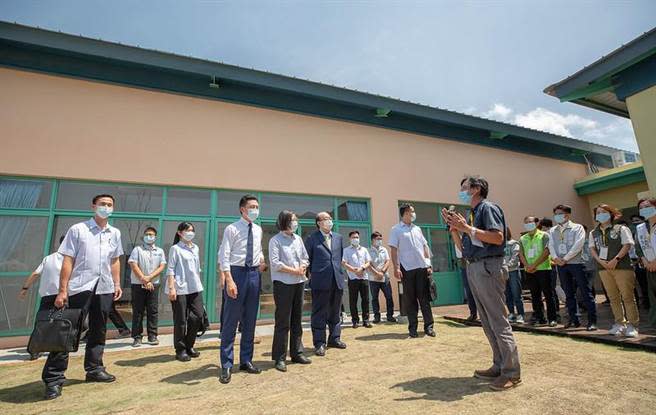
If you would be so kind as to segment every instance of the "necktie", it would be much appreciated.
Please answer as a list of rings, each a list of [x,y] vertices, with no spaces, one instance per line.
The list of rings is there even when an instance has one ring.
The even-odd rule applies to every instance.
[[[247,244],[246,251],[245,266],[253,266],[253,241],[252,226],[252,222],[248,224],[248,229]]]
[[[331,236],[330,234],[326,234],[325,237],[325,241],[326,245],[330,250],[331,248]]]

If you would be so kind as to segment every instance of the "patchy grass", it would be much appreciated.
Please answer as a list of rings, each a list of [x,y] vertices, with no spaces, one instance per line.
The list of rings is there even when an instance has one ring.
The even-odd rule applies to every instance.
[[[67,373],[68,381],[61,398],[50,402],[41,401],[43,386],[39,379],[44,360],[0,366],[0,411],[3,415],[28,414],[178,413],[182,415],[210,413],[359,414],[387,413],[492,414],[566,414],[653,414],[656,407],[656,354],[628,350],[564,338],[516,333],[522,360],[523,385],[511,391],[491,392],[485,383],[472,378],[473,369],[488,368],[491,359],[488,345],[481,328],[468,327],[438,319],[438,338],[406,339],[406,326],[382,324],[373,328],[343,329],[343,340],[349,345],[347,350],[329,349],[326,358],[312,357],[313,363],[308,366],[290,364],[287,373],[276,372],[270,359],[271,337],[266,337],[256,347],[255,363],[265,370],[259,376],[236,372],[230,385],[221,385],[218,381],[218,343],[203,343],[201,357],[187,364],[174,361],[172,350],[164,348],[105,353],[107,369],[119,378],[114,384],[85,384],[81,358],[72,358]],[[306,332],[304,338],[307,347],[311,344],[310,334]]]

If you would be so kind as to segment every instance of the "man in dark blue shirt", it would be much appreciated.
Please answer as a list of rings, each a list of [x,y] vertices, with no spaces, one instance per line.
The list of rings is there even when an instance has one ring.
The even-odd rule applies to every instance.
[[[458,247],[467,263],[467,273],[470,287],[477,305],[482,326],[493,351],[493,366],[486,370],[475,370],[474,377],[492,381],[489,388],[499,391],[513,388],[521,383],[519,355],[510,324],[507,318],[507,310],[505,304],[505,289],[508,273],[503,264],[507,228],[504,216],[499,206],[487,200],[489,185],[485,179],[477,176],[469,176],[462,180],[459,196],[461,202],[472,207],[467,219],[455,211],[443,209],[442,214]]]

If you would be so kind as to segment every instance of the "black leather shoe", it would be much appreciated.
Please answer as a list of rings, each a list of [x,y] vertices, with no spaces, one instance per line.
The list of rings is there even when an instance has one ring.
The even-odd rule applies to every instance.
[[[414,332],[410,332],[408,336],[410,337],[408,338],[418,338],[418,333]]]
[[[346,349],[347,347],[347,345],[343,342],[339,340],[337,341],[328,343],[328,347],[331,348]]]
[[[255,366],[254,366],[252,362],[247,362],[249,363],[244,363],[240,364],[239,369],[240,371],[244,371],[251,374],[260,374],[261,370]]]
[[[193,348],[187,349],[187,354],[192,358],[196,358],[200,356],[200,352],[199,352]]]
[[[62,392],[62,386],[60,385],[52,385],[50,386],[46,386],[45,391],[44,399],[47,400],[52,400],[57,398],[61,396]]]
[[[287,366],[284,360],[279,360],[275,362],[275,369],[282,372],[286,372],[287,370]]]
[[[322,344],[319,347],[315,348],[315,355],[320,356],[325,356],[326,352],[326,346]]]
[[[371,328],[373,327],[371,323],[367,321],[366,320],[363,324],[364,327],[367,328]]]
[[[220,383],[225,384],[226,384],[230,383],[231,379],[231,368],[221,368],[220,370],[219,379]]]
[[[381,318],[379,317],[375,317],[373,321],[374,324],[378,324],[381,323]]]
[[[177,352],[175,356],[175,359],[181,362],[187,362],[191,360],[191,358],[187,353],[186,351],[180,351],[182,352]]]
[[[581,325],[582,324],[578,321],[568,321],[564,326],[565,329],[572,328],[579,328]]]
[[[312,362],[311,359],[310,359],[303,355],[299,355],[299,356],[294,357],[290,360],[294,363],[303,364],[309,364]]]
[[[431,328],[427,330],[426,329],[425,334],[428,336],[432,337],[436,337],[436,332]]]
[[[477,320],[477,315],[472,314],[467,317],[466,321],[473,322]]]
[[[391,318],[387,318],[387,322],[393,323],[397,323],[398,320],[394,317],[389,317]]]
[[[107,383],[114,382],[117,378],[104,370],[96,372],[86,372],[86,382],[96,382]]]
[[[352,322],[352,328],[354,328],[354,329],[358,327],[359,325],[359,323],[357,322]]]

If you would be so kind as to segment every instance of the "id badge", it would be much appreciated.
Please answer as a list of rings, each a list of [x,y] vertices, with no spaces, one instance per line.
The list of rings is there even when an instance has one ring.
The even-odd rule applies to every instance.
[[[567,251],[567,246],[565,243],[561,243],[560,245],[559,243],[558,251],[559,255],[563,255],[567,254],[568,250]]]
[[[608,254],[608,247],[601,247],[600,250],[599,255],[600,259],[605,260],[607,260]]]
[[[528,257],[531,258],[535,257],[536,255],[536,249],[534,248],[530,248],[528,251]]]

